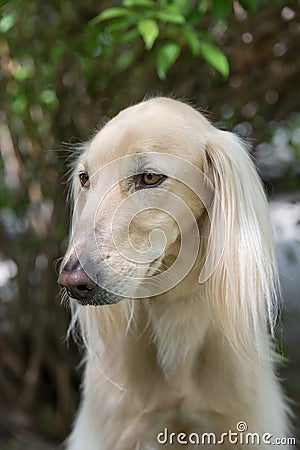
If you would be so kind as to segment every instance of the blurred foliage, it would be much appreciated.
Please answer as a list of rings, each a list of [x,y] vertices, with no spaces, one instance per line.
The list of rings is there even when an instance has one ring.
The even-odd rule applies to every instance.
[[[76,404],[80,371],[75,369],[80,356],[71,341],[68,346],[64,343],[69,313],[60,305],[56,281],[57,265],[64,252],[69,221],[66,200],[65,175],[69,169],[69,161],[77,151],[75,144],[85,139],[109,116],[131,103],[158,92],[189,99],[219,120],[219,126],[231,128],[254,143],[267,139],[270,146],[258,148],[263,174],[274,186],[299,188],[299,97],[295,91],[299,82],[300,62],[300,28],[297,16],[299,5],[298,0],[230,0],[174,1],[128,0],[121,1],[71,0],[0,0],[0,176],[0,414],[0,425],[11,432],[20,434],[29,429],[34,429],[50,438],[59,439],[66,435]],[[274,156],[290,153],[290,160],[284,162],[283,170],[278,170],[280,163]],[[270,153],[274,161],[274,170],[270,171]]]
[[[92,26],[104,22],[110,22],[103,29],[99,37],[103,44],[95,48],[95,52],[100,54],[104,47],[116,52],[115,64],[119,69],[123,69],[132,64],[144,50],[151,50],[156,43],[155,54],[156,69],[159,78],[165,79],[167,71],[174,63],[185,48],[188,47],[196,58],[200,55],[213,67],[225,77],[229,75],[229,63],[224,53],[212,44],[211,37],[203,23],[207,14],[212,12],[215,21],[220,21],[228,15],[232,7],[232,1],[222,0],[192,2],[184,0],[176,0],[170,1],[160,0],[156,2],[149,0],[125,0],[121,2],[122,6],[111,7],[104,10],[91,21]],[[255,0],[245,1],[245,10],[252,9],[259,3]],[[140,36],[144,42],[144,49],[140,44]],[[123,48],[121,54],[117,52]],[[107,40],[107,36],[111,37]]]

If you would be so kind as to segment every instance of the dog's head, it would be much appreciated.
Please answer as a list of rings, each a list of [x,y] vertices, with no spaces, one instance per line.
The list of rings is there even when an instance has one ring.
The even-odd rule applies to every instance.
[[[238,139],[230,133],[218,130],[201,114],[187,104],[167,98],[154,98],[124,110],[102,128],[87,145],[77,162],[73,177],[74,208],[71,238],[59,278],[59,284],[66,288],[70,296],[85,304],[100,305],[116,303],[123,298],[148,298],[184,286],[185,293],[199,289],[199,281],[209,288],[217,302],[239,304],[250,296],[255,284],[255,291],[261,296],[271,295],[267,288],[273,280],[272,246],[263,190],[249,156]],[[245,306],[252,311],[258,309],[245,301]],[[236,310],[230,309],[228,314],[236,314]],[[259,304],[259,299],[253,299],[253,304]]]
[[[74,212],[72,237],[58,282],[67,288],[71,297],[75,298],[84,304],[104,304],[118,302],[120,298],[145,297],[157,295],[174,287],[187,275],[199,256],[200,244],[198,222],[205,213],[207,204],[211,203],[212,191],[205,183],[203,171],[205,146],[208,136],[213,136],[217,131],[203,116],[185,104],[167,98],[156,98],[124,110],[95,135],[78,160],[74,173]]]

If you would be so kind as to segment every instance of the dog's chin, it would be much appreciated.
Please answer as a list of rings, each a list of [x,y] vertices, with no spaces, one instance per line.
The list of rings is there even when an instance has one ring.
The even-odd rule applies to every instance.
[[[83,306],[89,306],[87,305],[96,306],[102,306],[116,304],[125,298],[99,287],[94,289],[86,295],[75,295],[71,293],[68,293],[69,297],[74,300],[78,303]]]

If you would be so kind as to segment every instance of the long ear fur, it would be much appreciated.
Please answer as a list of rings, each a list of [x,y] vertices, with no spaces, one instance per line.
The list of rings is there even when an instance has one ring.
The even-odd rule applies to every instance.
[[[255,352],[263,353],[263,349],[259,344],[264,341],[263,337],[268,323],[272,331],[276,318],[278,282],[274,252],[272,233],[268,213],[268,206],[262,185],[255,168],[242,142],[232,133],[217,130],[216,139],[207,144],[206,150],[205,173],[212,183],[219,201],[214,202],[210,228],[210,242],[213,243],[220,235],[225,237],[223,254],[216,270],[204,286],[207,298],[211,305],[214,318],[236,350],[242,348],[249,354]],[[220,223],[219,217],[225,214],[225,231],[219,229]]]

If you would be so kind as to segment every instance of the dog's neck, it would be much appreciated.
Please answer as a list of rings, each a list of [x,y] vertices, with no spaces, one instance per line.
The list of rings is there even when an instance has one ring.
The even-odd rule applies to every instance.
[[[187,372],[191,369],[197,354],[201,350],[207,330],[209,322],[208,315],[203,301],[201,301],[197,292],[191,296],[178,298],[166,298],[154,299],[148,302],[147,306],[149,319],[149,325],[151,329],[153,342],[156,346],[158,363],[166,376],[172,376],[176,371]]]
[[[201,298],[200,293],[197,292],[187,297],[182,296],[174,298],[172,294],[150,299],[128,300],[112,307],[96,308],[98,327],[106,321],[105,314],[110,313],[111,323],[103,337],[100,330],[101,345],[100,358],[104,365],[103,369],[108,377],[113,377],[118,365],[117,373],[122,374],[115,382],[123,384],[123,374],[132,385],[137,385],[146,378],[157,377],[164,379],[179,379],[182,386],[191,375],[192,370],[201,351],[210,322],[208,310],[205,300]]]

